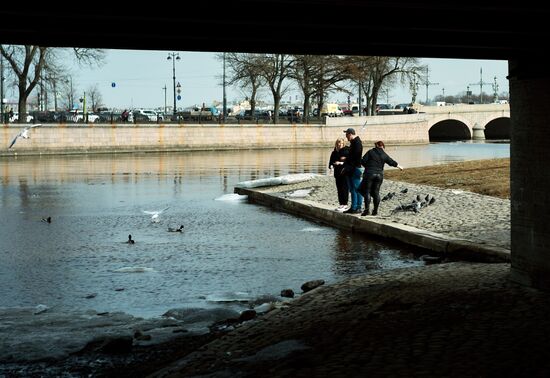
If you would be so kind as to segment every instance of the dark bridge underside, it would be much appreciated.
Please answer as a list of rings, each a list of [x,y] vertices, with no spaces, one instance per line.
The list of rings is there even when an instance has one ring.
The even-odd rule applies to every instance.
[[[509,118],[504,117],[502,118],[498,118],[488,123],[485,127],[485,138],[489,140],[500,139],[511,139],[511,122]]]
[[[501,1],[475,1],[471,0],[448,2],[439,0],[401,1],[266,0],[260,1],[239,0],[227,2],[194,2],[153,4],[147,7],[110,2],[107,6],[97,2],[89,5],[56,5],[49,3],[32,4],[7,2],[0,7],[0,44],[33,44],[51,46],[200,51],[277,52],[311,54],[333,54],[502,59],[518,58],[524,55],[542,54],[550,35],[547,23],[550,15],[547,5],[539,5],[533,1],[509,3]]]
[[[459,121],[453,120],[444,120],[432,126],[429,131],[429,137],[430,141],[439,141],[462,140],[470,140],[472,136],[467,126],[463,123]]]

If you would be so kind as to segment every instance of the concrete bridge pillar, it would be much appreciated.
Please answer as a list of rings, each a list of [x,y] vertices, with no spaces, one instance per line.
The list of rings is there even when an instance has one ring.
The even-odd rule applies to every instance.
[[[475,123],[472,129],[472,138],[475,140],[485,140],[485,127],[476,123]]]
[[[549,106],[550,102],[550,74],[546,62],[537,57],[527,57],[509,62],[511,122],[511,257],[512,264],[511,280],[550,292],[550,162],[547,155],[550,138],[548,127],[550,120]]]

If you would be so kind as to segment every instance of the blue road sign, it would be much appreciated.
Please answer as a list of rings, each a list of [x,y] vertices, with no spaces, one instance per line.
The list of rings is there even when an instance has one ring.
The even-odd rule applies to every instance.
[[[177,100],[181,100],[181,95],[177,95]]]
[[[114,82],[112,82],[111,85],[111,87],[114,87],[112,88],[116,87],[116,83]]]

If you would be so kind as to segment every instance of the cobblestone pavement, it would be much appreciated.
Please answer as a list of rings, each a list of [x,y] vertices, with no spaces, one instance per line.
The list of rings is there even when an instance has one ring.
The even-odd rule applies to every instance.
[[[417,268],[400,269],[356,277],[334,285],[318,288],[294,300],[285,308],[278,309],[247,323],[154,375],[154,376],[263,377],[455,376],[493,376],[540,377],[550,375],[550,298],[548,294],[514,284],[508,280],[510,266],[506,263],[490,264],[456,262]]]
[[[447,189],[388,180],[384,180],[380,193],[382,197],[391,192],[397,193],[391,200],[381,202],[378,218],[388,219],[394,222],[460,239],[466,239],[477,243],[497,246],[510,249],[510,201],[498,198],[460,190]],[[331,176],[319,176],[311,180],[289,185],[282,185],[265,188],[261,188],[263,192],[272,193],[288,193],[289,195],[298,190],[312,189],[306,199],[328,205],[338,207],[335,179]],[[393,210],[401,204],[408,204],[419,195],[423,198],[428,194],[435,198],[435,203],[422,209],[417,213],[409,211],[405,212],[400,211],[392,214]],[[400,192],[407,188],[407,193]]]

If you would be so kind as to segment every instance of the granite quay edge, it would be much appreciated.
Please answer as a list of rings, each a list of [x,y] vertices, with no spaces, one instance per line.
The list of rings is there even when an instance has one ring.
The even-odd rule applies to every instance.
[[[379,218],[366,218],[355,215],[345,214],[335,211],[331,206],[316,202],[302,199],[292,199],[284,198],[276,193],[263,193],[260,188],[251,189],[247,188],[235,187],[234,192],[241,195],[247,195],[249,202],[269,207],[324,224],[353,232],[370,234],[398,241],[410,245],[432,251],[446,257],[469,261],[484,262],[510,262],[510,250],[497,246],[485,245],[471,241],[452,237]]]

